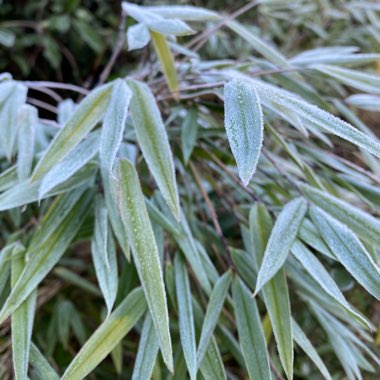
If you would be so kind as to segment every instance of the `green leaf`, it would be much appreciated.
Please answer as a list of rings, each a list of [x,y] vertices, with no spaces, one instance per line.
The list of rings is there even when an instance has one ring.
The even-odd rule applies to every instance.
[[[313,205],[310,209],[310,215],[317,228],[337,259],[368,292],[378,299],[380,299],[380,272],[378,267],[363,245],[352,231],[348,227],[317,207]]]
[[[60,378],[47,360],[33,343],[31,343],[30,350],[30,363],[33,368],[33,373],[40,379],[59,380]]]
[[[197,355],[197,367],[199,368],[207,350],[221,311],[231,283],[232,275],[230,271],[228,271],[219,278],[214,287],[211,294],[204,319],[200,338],[198,346]]]
[[[188,162],[195,145],[197,136],[198,124],[198,112],[196,108],[191,108],[187,113],[184,119],[181,129],[181,138],[182,150],[185,163]]]
[[[326,380],[330,380],[332,379],[330,374],[324,363],[320,357],[317,351],[312,344],[305,334],[293,318],[292,321],[292,327],[295,341],[314,363],[317,367],[323,376]]]
[[[200,371],[205,380],[226,380],[226,375],[221,355],[215,339],[214,337],[211,337],[210,343],[205,354],[200,367]]]
[[[158,57],[164,74],[169,88],[172,92],[176,92],[179,86],[176,71],[174,58],[170,50],[166,37],[162,34],[157,32],[151,31],[151,37],[156,53]],[[178,97],[178,93],[175,93],[173,96]]]
[[[291,249],[292,253],[302,265],[305,269],[316,282],[332,297],[345,309],[357,319],[364,325],[369,327],[368,323],[361,315],[357,313],[347,301],[337,285],[318,259],[314,256],[312,252],[307,249],[300,241],[295,241]]]
[[[166,365],[172,372],[173,368],[172,348],[171,341],[166,296],[159,256],[156,243],[137,174],[133,164],[126,160],[124,160],[119,163],[115,187],[118,193],[118,201],[121,217],[128,235],[136,268],[144,291],[147,302],[156,330],[162,354]]]
[[[144,48],[150,41],[151,37],[149,31],[149,30],[146,25],[142,23],[138,23],[128,28],[127,33],[127,41],[128,51],[130,51]]]
[[[256,87],[257,92],[262,100],[269,99],[279,106],[282,106],[296,113],[303,119],[311,124],[315,124],[321,128],[350,142],[357,146],[366,150],[376,156],[380,158],[380,144],[358,130],[348,123],[338,118],[314,105],[308,103],[289,91],[284,90],[258,80],[253,80],[248,78]]]
[[[12,335],[12,352],[15,375],[15,379],[25,379],[27,376],[31,338],[36,307],[37,292],[33,291],[23,303],[13,312],[11,321]],[[12,256],[12,263],[11,284],[13,288],[18,280],[25,266],[25,248],[19,244],[13,249]]]
[[[3,104],[0,103],[0,133],[1,137],[0,142],[0,146],[5,153],[8,160],[10,160],[13,155],[18,131],[16,127],[19,111],[22,106],[25,103],[27,94],[27,88],[20,82],[11,81],[0,84],[0,92],[4,92],[5,95]]]
[[[118,278],[117,263],[116,250],[111,231],[109,230],[108,223],[108,213],[103,199],[99,196],[96,202],[94,235],[92,239],[91,250],[94,264],[99,285],[104,297],[109,315],[116,299],[118,284]]]
[[[84,137],[90,132],[103,116],[106,111],[111,96],[112,84],[107,84],[94,90],[77,106],[74,112],[66,123],[56,136],[43,156],[38,163],[31,178],[35,181],[41,178],[51,169],[63,159],[69,155]]]
[[[135,288],[97,329],[84,345],[67,368],[61,379],[64,380],[80,380],[86,377],[116,346],[133,327],[141,317],[146,309],[146,304],[144,298],[143,292],[141,288]]]
[[[180,337],[184,356],[190,377],[190,379],[195,380],[197,371],[196,343],[193,312],[191,292],[187,269],[184,261],[180,255],[176,253],[174,262],[175,278],[175,282],[178,308]]]
[[[43,177],[39,186],[39,198],[41,199],[47,195],[52,189],[68,180],[76,173],[82,169],[87,163],[93,159],[98,152],[99,148],[99,134],[95,132],[90,134],[87,138],[76,146],[68,156],[63,159],[57,164]],[[32,182],[31,186],[33,186]]]
[[[17,167],[18,177],[21,182],[26,179],[30,176],[33,160],[35,140],[35,131],[37,126],[38,118],[38,113],[36,108],[32,106],[26,104],[21,107],[19,112],[18,121],[18,150]]]
[[[272,231],[266,248],[265,253],[258,275],[255,292],[256,295],[265,283],[271,279],[283,265],[294,241],[298,233],[299,228],[307,211],[307,205],[304,199],[300,198],[296,198],[284,206],[277,219]]]
[[[232,290],[235,315],[239,337],[239,341],[248,371],[250,380],[261,379],[271,379],[269,359],[259,313],[255,301],[251,296],[250,292],[246,286],[237,278],[233,281]]]
[[[38,231],[34,235],[32,240],[27,250],[26,260],[27,264],[19,277],[4,305],[0,313],[0,324],[20,306],[46,276],[62,256],[79,230],[84,218],[88,212],[93,197],[91,192],[87,192],[83,195],[83,190],[68,193],[63,196],[58,198],[52,205],[43,220]]]
[[[236,33],[242,38],[246,41],[257,51],[263,56],[276,65],[280,67],[283,66],[289,66],[289,65],[285,57],[279,52],[272,47],[266,42],[253,33],[247,28],[238,22],[234,20],[227,20],[226,26]]]
[[[317,64],[310,67],[312,68],[334,78],[343,83],[349,86],[365,92],[376,94],[380,94],[380,79],[378,75],[373,75],[354,70],[349,69],[330,65]]]
[[[114,165],[114,162],[122,140],[126,122],[130,101],[132,97],[132,92],[127,85],[125,80],[121,79],[117,79],[113,85],[110,99],[103,121],[99,154],[101,167],[109,173],[111,172]]]
[[[132,80],[127,81],[133,92],[131,107],[132,116],[138,139],[142,152],[152,174],[155,179],[162,194],[176,218],[179,219],[180,211],[178,191],[175,176],[173,159],[165,127],[162,121],[160,112],[153,95],[148,86],[140,82]]]
[[[261,150],[263,138],[263,117],[260,100],[254,87],[246,84],[239,80],[234,79],[225,85],[224,89],[225,105],[225,126],[230,146],[233,154],[237,163],[239,175],[244,185],[246,187],[256,170],[257,165]]]
[[[284,267],[277,272],[277,273],[261,290],[270,319],[281,363],[289,380],[293,378],[293,335],[291,323],[291,314],[289,294]],[[264,257],[264,251],[268,241],[273,232],[271,234],[272,221],[269,213],[264,206],[260,204],[256,204],[252,209],[250,215],[250,229],[252,242],[254,249],[254,254],[259,267]]]
[[[168,6],[162,5],[157,6],[150,6],[146,7],[146,9],[156,14],[165,18],[175,18],[180,19],[186,21],[208,21],[217,20],[221,18],[217,13],[203,8],[186,5],[172,5]]]
[[[148,7],[142,7],[132,3],[123,2],[122,5],[123,11],[139,22],[145,24],[151,30],[162,34],[169,35],[187,35],[193,33],[192,29],[184,22],[180,20],[171,18],[172,19],[166,19],[150,11]]]
[[[303,192],[308,199],[340,221],[348,226],[362,238],[375,245],[380,245],[380,221],[369,214],[340,199],[305,184],[299,184]]]
[[[159,343],[152,319],[149,313],[147,313],[144,322],[141,333],[140,341],[135,362],[133,371],[132,380],[143,380],[151,378],[154,367],[159,349]]]

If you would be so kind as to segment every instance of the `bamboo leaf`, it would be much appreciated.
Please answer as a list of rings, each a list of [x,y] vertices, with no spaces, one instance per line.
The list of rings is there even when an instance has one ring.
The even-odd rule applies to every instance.
[[[50,144],[48,149],[38,163],[33,173],[32,177],[33,181],[40,179],[61,160],[69,155],[84,137],[90,132],[103,116],[106,111],[110,98],[112,86],[110,83],[94,90],[77,106],[74,112]]]
[[[184,356],[190,377],[190,379],[195,380],[197,371],[196,344],[193,312],[192,303],[191,291],[189,282],[189,278],[186,266],[184,261],[180,255],[176,254],[174,263],[175,277],[175,282],[178,307],[179,321],[180,337]]]
[[[116,251],[112,235],[108,227],[108,213],[103,199],[98,197],[96,202],[94,235],[92,241],[91,250],[94,264],[99,285],[101,289],[107,306],[108,314],[110,314],[116,298],[118,286],[118,281],[117,262]]]
[[[291,323],[291,314],[289,294],[284,267],[278,271],[276,275],[263,286],[262,293],[269,316],[277,346],[277,350],[279,354],[281,363],[289,380],[293,378],[293,335]],[[255,247],[254,252],[257,264],[260,266],[264,256],[265,248],[269,243],[270,236],[272,236],[271,230],[272,222],[270,215],[263,205],[257,204],[252,209],[250,215],[250,229],[253,246]]]
[[[93,159],[98,152],[99,148],[99,133],[91,133],[87,138],[76,146],[68,156],[63,159],[56,165],[43,177],[39,186],[39,198],[41,199],[57,186],[65,182],[86,165],[89,161]]]
[[[42,222],[39,231],[36,232],[27,250],[27,264],[19,277],[0,312],[0,324],[20,306],[46,276],[62,256],[77,233],[85,217],[89,210],[89,206],[93,195],[89,192],[83,194],[83,190],[69,193],[57,199],[52,205],[49,211]]]
[[[345,225],[315,206],[311,206],[310,211],[311,217],[323,238],[329,246],[335,256],[338,260],[365,289],[376,298],[380,300],[380,272],[378,267],[354,233]]]
[[[240,178],[246,187],[255,172],[260,154],[263,138],[263,118],[260,100],[254,87],[246,84],[238,80],[233,80],[226,84],[224,89],[225,103],[225,126],[229,143],[237,164]]]
[[[112,170],[117,153],[122,140],[126,122],[130,101],[132,97],[132,92],[127,85],[125,80],[121,79],[117,79],[113,85],[109,103],[103,121],[99,154],[101,167],[105,170],[110,173]]]
[[[164,74],[168,85],[169,89],[173,92],[177,91],[179,86],[176,71],[174,58],[171,52],[166,37],[162,34],[151,30],[151,37],[156,53],[158,57]],[[173,96],[178,97],[177,92]]]
[[[182,150],[185,163],[187,163],[190,157],[195,145],[197,136],[198,124],[198,113],[196,108],[191,108],[187,113],[184,119],[181,130],[181,136]]]
[[[332,379],[330,374],[324,363],[320,357],[317,351],[312,344],[305,334],[293,318],[292,320],[292,327],[295,341],[309,357],[312,360],[326,380],[330,380]]]
[[[21,82],[9,81],[11,82],[0,83],[0,90],[4,97],[4,102],[0,106],[0,133],[1,137],[0,141],[0,145],[8,160],[10,160],[14,152],[18,129],[16,128],[18,115],[20,109],[26,100],[27,92],[27,88]]]
[[[141,317],[146,309],[146,304],[144,298],[143,292],[141,288],[135,288],[123,301],[97,329],[77,354],[66,370],[61,379],[64,380],[80,380],[84,378],[103,360],[134,326]]]
[[[26,378],[27,374],[29,359],[29,355],[31,340],[36,304],[37,293],[34,290],[23,303],[17,308],[12,315],[11,325],[12,331],[12,347],[14,371],[16,380]],[[13,288],[18,280],[25,266],[25,248],[19,244],[13,249],[12,256],[11,284]]]
[[[305,184],[299,184],[303,192],[308,199],[340,221],[345,224],[364,239],[376,245],[380,245],[380,221],[369,214],[334,196]]]
[[[330,65],[317,64],[310,67],[327,75],[332,77],[349,86],[365,92],[376,94],[380,94],[380,79],[378,75],[373,75],[354,70],[349,69]]]
[[[248,371],[250,380],[261,379],[271,379],[269,363],[269,359],[259,313],[255,301],[252,297],[247,287],[237,277],[233,282],[232,289],[235,314],[239,336],[239,341]]]
[[[201,334],[199,341],[197,353],[197,367],[199,367],[205,355],[211,339],[214,330],[216,325],[231,283],[232,275],[230,271],[228,271],[219,278],[214,287],[211,294],[203,323]]]
[[[38,348],[32,342],[30,348],[30,363],[33,368],[33,373],[40,379],[48,378],[50,380],[59,380],[60,378],[47,360],[42,354]]]
[[[215,338],[211,336],[211,340],[200,367],[200,371],[205,380],[226,380],[226,375],[224,367],[222,358],[218,347]]]
[[[144,291],[147,302],[155,327],[160,345],[161,351],[166,365],[172,372],[173,366],[172,351],[166,296],[161,267],[156,243],[137,174],[135,169],[130,161],[122,160],[118,166],[116,187],[118,192],[118,201],[121,217],[128,235],[136,268]]]
[[[162,194],[176,218],[179,219],[180,210],[178,193],[174,169],[174,163],[166,131],[159,110],[152,93],[147,85],[133,80],[127,80],[133,92],[131,107],[132,116],[138,139],[142,152],[152,174],[155,179]]]
[[[151,37],[149,31],[149,30],[146,25],[142,23],[138,23],[128,28],[127,33],[127,41],[128,51],[130,51],[144,48],[150,41]]]
[[[294,241],[307,210],[307,203],[301,198],[296,198],[285,205],[278,217],[272,231],[266,247],[265,253],[258,275],[256,286],[255,294],[257,294],[265,283],[271,279],[283,265]]]
[[[291,249],[292,253],[316,282],[332,297],[344,308],[364,325],[369,327],[368,323],[361,315],[357,313],[347,301],[337,285],[318,259],[314,256],[312,252],[307,249],[300,241],[295,241]]]
[[[154,367],[159,349],[159,343],[152,319],[149,313],[147,313],[144,322],[141,333],[140,341],[135,362],[133,371],[132,380],[143,380],[151,378]]]
[[[17,167],[18,177],[20,181],[22,181],[28,178],[31,172],[33,160],[34,153],[35,137],[35,131],[37,126],[38,118],[38,113],[36,108],[32,106],[28,105],[23,105],[19,111],[18,122],[18,150]]]

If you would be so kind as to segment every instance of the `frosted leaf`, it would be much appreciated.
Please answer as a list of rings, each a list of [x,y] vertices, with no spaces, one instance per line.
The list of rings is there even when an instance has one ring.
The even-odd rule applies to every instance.
[[[261,149],[263,138],[263,118],[260,100],[254,87],[246,84],[239,80],[235,79],[225,85],[224,95],[225,97],[225,126],[230,146],[233,154],[237,163],[239,175],[244,185],[247,186],[256,169]]]
[[[273,228],[267,244],[263,260],[258,274],[255,293],[257,294],[260,289],[277,273],[284,263],[292,245],[297,235],[300,226],[307,210],[307,204],[303,198],[297,198],[286,204],[280,213]]]

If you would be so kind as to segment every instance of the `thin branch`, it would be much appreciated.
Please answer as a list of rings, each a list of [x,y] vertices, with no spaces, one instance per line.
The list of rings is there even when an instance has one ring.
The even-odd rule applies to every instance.
[[[196,181],[199,188],[205,201],[210,213],[210,216],[214,225],[217,234],[219,238],[226,253],[227,259],[228,264],[230,268],[234,269],[234,265],[232,261],[231,254],[221,228],[214,208],[210,200],[206,191],[203,186],[200,178],[193,164],[189,161],[189,165]]]
[[[259,4],[259,0],[253,0],[248,3],[223,19],[212,28],[205,31],[191,40],[186,46],[186,48],[191,48],[195,51],[199,50],[207,41],[210,35],[211,35],[225,25],[230,21],[240,16],[252,8]]]
[[[87,95],[90,91],[82,87],[76,85],[63,83],[46,81],[23,81],[22,83],[26,86],[30,88],[38,88],[42,87],[47,88],[54,88],[71,91],[81,93],[85,95]]]
[[[42,108],[46,110],[55,114],[57,114],[58,110],[56,107],[49,104],[40,100],[28,97],[27,100],[27,102],[37,107]]]
[[[109,61],[101,73],[99,78],[98,85],[102,84],[106,81],[109,76],[112,69],[122,49],[124,43],[125,33],[126,18],[127,14],[126,13],[122,8],[121,13],[120,20],[117,38],[115,46]]]

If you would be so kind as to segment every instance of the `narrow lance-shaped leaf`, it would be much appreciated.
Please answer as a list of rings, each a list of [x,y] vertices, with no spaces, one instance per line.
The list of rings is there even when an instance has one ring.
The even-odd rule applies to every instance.
[[[310,67],[325,74],[336,79],[341,82],[356,89],[370,93],[376,94],[380,94],[380,77],[377,75],[373,75],[354,70],[349,69],[330,65],[317,64]]]
[[[234,79],[226,84],[224,89],[225,105],[225,126],[230,146],[233,154],[237,163],[239,175],[244,185],[246,187],[255,172],[258,161],[260,155],[263,138],[263,116],[260,101],[255,89],[253,85],[248,85],[238,79]]]
[[[376,156],[380,158],[380,144],[348,123],[314,105],[308,103],[289,91],[284,90],[258,80],[254,80],[247,77],[247,80],[251,80],[256,86],[257,91],[260,97],[264,99],[271,99],[273,102],[293,111],[307,121],[316,124],[321,128],[346,140],[366,150]]]
[[[22,106],[19,112],[18,121],[18,150],[17,167],[18,177],[20,181],[24,180],[28,178],[31,172],[34,152],[35,138],[35,132],[37,125],[38,120],[38,116],[37,109],[34,107],[26,104]]]
[[[279,354],[281,363],[289,380],[293,378],[293,335],[291,321],[291,315],[289,293],[284,268],[281,268],[277,273],[262,289],[262,293],[269,316],[277,346],[277,350]],[[272,222],[270,215],[264,205],[256,204],[252,209],[250,213],[250,227],[251,237],[258,266],[260,266],[264,256],[264,251],[271,234]]]
[[[139,345],[135,362],[132,376],[132,380],[143,380],[151,378],[154,367],[159,349],[159,343],[152,319],[149,313],[147,313],[142,327]]]
[[[78,106],[69,119],[50,144],[48,149],[38,163],[31,178],[35,181],[41,178],[53,167],[66,156],[68,156],[81,140],[90,132],[103,116],[109,103],[112,86],[111,84],[107,84],[92,91]]]
[[[11,321],[12,335],[12,342],[13,362],[16,380],[20,379],[21,380],[26,379],[29,360],[29,355],[34,318],[37,294],[34,290],[23,303],[13,312]],[[16,284],[19,277],[22,272],[25,265],[25,251],[24,247],[19,244],[13,249],[12,256],[12,271],[11,278],[12,288]]]
[[[190,379],[195,380],[197,371],[196,346],[196,342],[195,333],[193,312],[191,292],[188,273],[185,263],[182,257],[177,253],[175,257],[174,267],[175,273],[175,282],[177,298],[179,319],[180,337],[183,351],[188,371],[190,375]]]
[[[114,304],[116,298],[118,286],[117,260],[115,247],[111,231],[109,231],[108,222],[108,216],[107,209],[102,198],[97,198],[95,214],[95,220],[94,235],[92,239],[91,251],[94,264],[99,285],[103,294],[107,306],[108,314],[110,313]]]
[[[174,58],[171,52],[166,38],[163,34],[151,31],[151,36],[154,47],[162,67],[163,72],[165,76],[168,86],[171,91],[176,91],[178,88],[178,82]],[[175,93],[174,96],[178,98],[178,94]]]
[[[37,347],[31,342],[30,351],[30,363],[33,368],[33,372],[31,372],[41,379],[46,378],[50,380],[59,380],[60,378],[53,368],[52,368],[50,364]]]
[[[20,306],[22,302],[26,299],[46,276],[62,256],[80,228],[84,218],[88,212],[92,197],[92,193],[88,192],[82,195],[83,190],[69,193],[57,199],[53,204],[42,222],[39,230],[35,233],[27,251],[27,264],[19,277],[4,305],[0,313],[0,324]]]
[[[166,365],[172,372],[173,368],[172,350],[166,296],[159,256],[151,224],[137,174],[133,164],[126,160],[120,162],[117,173],[117,183],[114,185],[118,193],[119,211],[130,241],[133,256],[136,267],[145,295],[147,302],[156,330],[159,341],[162,354]]]
[[[312,187],[305,184],[299,184],[303,192],[308,199],[313,202],[319,207],[330,214],[341,222],[345,224],[364,239],[376,245],[380,245],[380,221],[371,215],[348,203],[327,193]]]
[[[247,287],[237,277],[233,282],[232,288],[234,307],[239,337],[239,341],[245,361],[250,379],[253,380],[260,379],[264,380],[266,379],[270,380],[271,376],[267,349],[259,313],[257,308],[255,299],[253,299]]]
[[[5,89],[4,93],[7,95],[4,101],[0,108],[0,146],[5,153],[8,160],[10,160],[14,152],[17,134],[17,127],[16,129],[18,113],[22,105],[25,103],[27,94],[27,88],[21,83],[12,81],[1,84],[0,91]]]
[[[185,163],[187,163],[190,157],[196,142],[198,126],[198,113],[196,108],[191,108],[187,113],[184,119],[181,129],[181,136],[182,150]]]
[[[292,253],[316,282],[332,297],[344,308],[364,325],[369,327],[367,322],[361,315],[357,313],[347,301],[344,296],[335,282],[321,263],[313,254],[308,248],[299,241],[296,240],[291,249]]]
[[[320,357],[317,351],[312,344],[305,334],[293,318],[292,320],[292,324],[294,339],[297,344],[309,357],[314,363],[317,367],[326,380],[330,380],[332,379],[330,374],[323,361]]]
[[[255,292],[256,295],[264,284],[272,278],[282,266],[297,235],[299,229],[307,210],[307,203],[301,198],[296,198],[284,206],[277,219],[272,231],[266,247],[265,253],[258,275]]]
[[[93,132],[83,141],[77,145],[69,155],[63,159],[48,172],[42,179],[38,191],[40,199],[41,199],[53,189],[67,180],[84,167],[89,161],[93,159],[98,152],[99,148],[99,135],[97,132]]]
[[[230,271],[229,271],[219,278],[214,287],[211,293],[205,316],[203,323],[201,334],[198,346],[197,355],[197,363],[198,369],[203,359],[206,352],[216,325],[231,283],[232,275]]]
[[[132,92],[127,85],[125,79],[117,79],[113,85],[110,99],[103,121],[101,137],[100,149],[99,153],[101,166],[108,172],[111,173],[119,147],[122,140],[130,102],[132,96]]]
[[[352,231],[348,227],[317,207],[312,205],[310,212],[311,217],[323,238],[329,246],[335,256],[338,260],[364,288],[376,298],[380,300],[380,272],[378,267],[360,241]]]
[[[133,327],[141,317],[146,309],[146,304],[143,293],[142,288],[135,288],[124,300],[97,329],[81,349],[70,364],[60,380],[81,380],[87,376],[116,346]]]
[[[176,218],[179,219],[180,212],[179,199],[174,169],[174,164],[167,134],[161,116],[160,112],[153,95],[148,86],[140,82],[132,80],[127,81],[133,92],[131,107],[132,116],[138,139],[144,157],[152,174],[155,179],[162,194]]]

